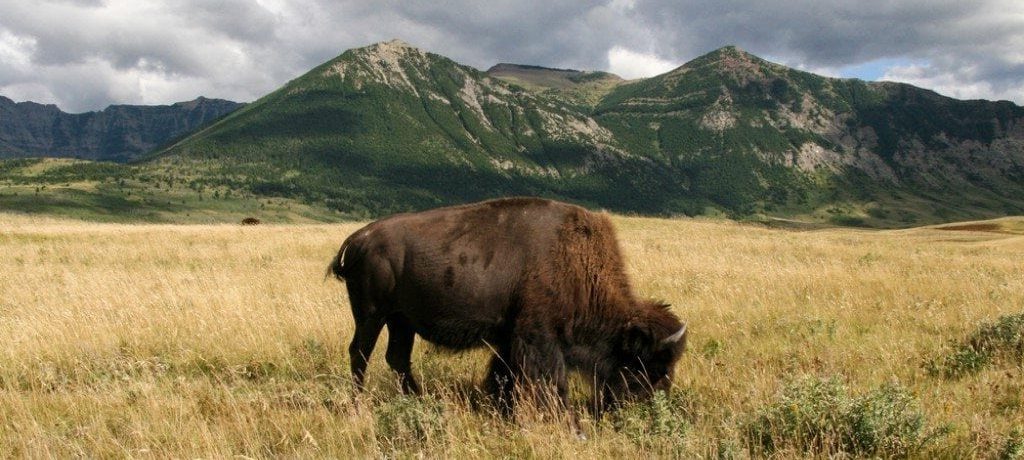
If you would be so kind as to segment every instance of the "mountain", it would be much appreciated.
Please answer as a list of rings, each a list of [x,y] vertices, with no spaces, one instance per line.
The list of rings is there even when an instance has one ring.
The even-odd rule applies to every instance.
[[[926,217],[938,219],[966,217],[978,211],[1021,212],[1024,203],[1024,109],[1009,102],[960,101],[905,84],[828,78],[770,63],[735,47],[723,47],[664,74],[618,86],[591,112],[601,126],[610,129],[629,152],[640,152],[687,177],[690,188],[733,210],[754,207],[789,214],[820,206],[839,218],[890,217],[910,222]]]
[[[574,106],[556,98],[536,94],[440,56],[414,48],[400,41],[393,41],[350,50],[164,151],[156,161],[169,167],[180,162],[208,170],[212,176],[227,178],[257,194],[271,194],[321,203],[350,212],[378,214],[512,194],[536,194],[560,197],[616,209],[659,213],[677,193],[674,179],[644,159],[623,149],[609,131]]]
[[[76,114],[65,113],[53,105],[44,105],[31,102],[16,103],[0,95],[0,158],[29,157],[66,157],[123,162],[131,160],[173,139],[188,133],[238,108],[241,104],[224,100],[200,98],[191,101],[159,106],[113,105],[101,111]]]
[[[127,194],[165,203],[168,209],[211,207],[210,197],[279,206],[295,203],[343,216],[369,217],[512,194],[543,195],[622,212],[650,214],[721,214],[742,218],[794,218],[847,225],[900,226],[1024,213],[1024,109],[1010,102],[960,101],[904,84],[828,78],[770,63],[732,46],[716,50],[662,75],[628,82],[608,73],[501,64],[483,72],[396,40],[348,51],[206,127],[120,170],[62,165],[0,165],[13,183],[24,188],[39,180],[71,184],[81,169],[101,184],[83,193]]]

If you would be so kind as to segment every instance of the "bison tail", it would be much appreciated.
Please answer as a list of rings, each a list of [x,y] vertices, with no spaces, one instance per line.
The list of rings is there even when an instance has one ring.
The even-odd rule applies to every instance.
[[[325,275],[325,280],[329,277],[333,275],[337,280],[345,280],[345,275],[344,256],[349,242],[345,241],[341,248],[328,266]]]

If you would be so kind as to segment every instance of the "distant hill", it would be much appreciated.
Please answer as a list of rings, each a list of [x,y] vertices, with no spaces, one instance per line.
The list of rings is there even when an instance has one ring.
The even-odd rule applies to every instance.
[[[0,158],[39,157],[62,157],[123,162],[132,160],[172,139],[192,132],[198,128],[238,108],[243,104],[217,99],[199,98],[191,101],[159,106],[123,105],[112,105],[101,111],[76,114],[65,113],[55,106],[28,102],[16,103],[0,95]]]
[[[552,96],[561,96],[568,102],[591,108],[596,104],[615,87],[625,82],[622,78],[612,73],[597,71],[583,71],[567,69],[556,69],[537,66],[501,63],[489,68],[486,73],[491,76],[536,92],[544,92]]]
[[[367,217],[513,194],[549,196],[616,211],[649,214],[710,214],[759,219],[783,218],[845,225],[900,226],[1024,214],[1024,109],[1010,102],[960,101],[904,84],[828,78],[770,63],[732,46],[718,49],[662,75],[628,82],[608,73],[501,64],[483,72],[396,40],[348,51],[210,125],[117,172],[109,169],[90,169],[93,179],[106,177],[102,193],[122,193],[131,186],[159,188],[160,193],[197,194],[188,205],[205,206],[212,190],[216,199],[286,200],[340,215]],[[22,164],[7,169],[25,186],[48,176],[73,184],[73,171],[63,166]]]

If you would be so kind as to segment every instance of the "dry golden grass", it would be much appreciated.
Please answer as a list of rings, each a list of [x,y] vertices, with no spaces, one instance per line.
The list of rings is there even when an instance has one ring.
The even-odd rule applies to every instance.
[[[471,408],[472,384],[482,377],[486,351],[449,355],[419,341],[412,361],[430,396],[422,401],[401,399],[383,360],[383,335],[371,365],[369,395],[354,396],[348,384],[346,347],[353,327],[342,284],[323,280],[325,266],[345,236],[361,225],[172,226],[98,224],[0,214],[0,451],[26,456],[154,456],[163,457],[424,455],[430,457],[519,457],[564,458],[652,454],[709,457],[724,454],[749,455],[740,424],[774,398],[785,382],[804,376],[838,377],[856,392],[896,381],[918,398],[932,425],[950,430],[928,447],[927,456],[995,456],[1013,429],[1024,425],[1021,366],[996,366],[957,381],[929,375],[923,364],[985,321],[1024,310],[1024,236],[1002,233],[921,229],[892,231],[826,230],[791,232],[718,221],[615,218],[635,288],[642,295],[668,300],[691,327],[690,349],[677,370],[676,387],[685,402],[687,430],[672,439],[638,440],[608,423],[583,422],[590,440],[577,440],[565,422],[533,413],[514,423]],[[402,418],[411,416],[423,424],[419,432],[402,428]]]

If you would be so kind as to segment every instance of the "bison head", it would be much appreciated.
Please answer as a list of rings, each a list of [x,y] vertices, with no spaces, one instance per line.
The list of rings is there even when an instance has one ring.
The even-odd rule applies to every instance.
[[[687,336],[686,326],[669,310],[670,306],[662,302],[648,300],[639,302],[635,309],[636,315],[624,327],[620,335],[618,350],[618,370],[609,378],[607,387],[609,402],[650,397],[657,390],[667,390],[671,384],[671,378],[675,365],[686,346]]]

